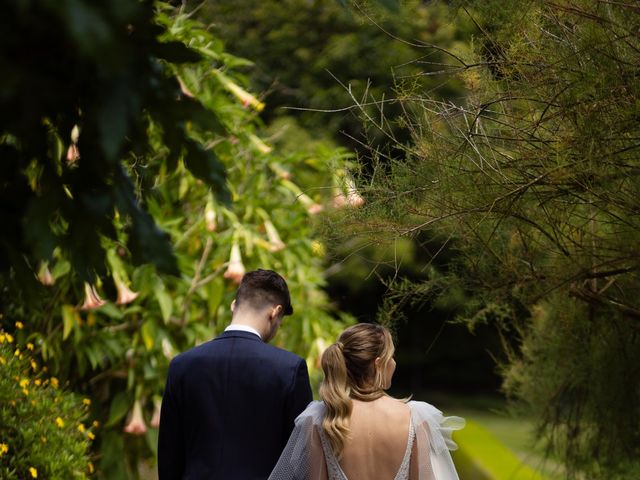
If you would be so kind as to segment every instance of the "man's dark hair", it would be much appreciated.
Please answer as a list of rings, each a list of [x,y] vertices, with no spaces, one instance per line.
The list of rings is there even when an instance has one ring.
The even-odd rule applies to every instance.
[[[236,294],[236,305],[239,307],[245,303],[257,308],[262,308],[268,305],[282,305],[285,316],[294,313],[291,304],[289,291],[285,279],[274,271],[259,269],[246,273],[243,277]]]

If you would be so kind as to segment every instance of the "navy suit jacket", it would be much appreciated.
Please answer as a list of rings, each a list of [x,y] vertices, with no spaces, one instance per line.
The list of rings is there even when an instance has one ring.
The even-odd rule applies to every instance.
[[[264,480],[269,476],[287,442],[296,418],[312,399],[306,362],[296,355],[265,343],[255,334],[242,331],[227,331],[218,337],[175,357],[171,363],[162,402],[158,449],[158,471],[160,480]]]

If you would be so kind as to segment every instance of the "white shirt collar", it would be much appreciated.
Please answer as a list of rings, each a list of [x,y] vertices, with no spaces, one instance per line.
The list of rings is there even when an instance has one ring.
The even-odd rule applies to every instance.
[[[241,324],[231,324],[225,328],[225,331],[242,331],[252,333],[256,335],[261,339],[261,336],[257,330],[250,326]]]

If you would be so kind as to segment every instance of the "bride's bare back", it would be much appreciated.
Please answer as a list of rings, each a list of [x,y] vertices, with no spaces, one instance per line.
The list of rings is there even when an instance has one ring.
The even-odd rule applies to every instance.
[[[345,444],[340,465],[348,480],[393,480],[401,464],[407,448],[411,411],[408,405],[398,400],[388,397],[383,397],[374,401],[366,402],[353,400],[353,408],[350,420],[350,432]]]

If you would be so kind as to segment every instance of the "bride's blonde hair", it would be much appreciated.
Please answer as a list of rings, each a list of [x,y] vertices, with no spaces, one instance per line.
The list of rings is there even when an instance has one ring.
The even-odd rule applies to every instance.
[[[326,406],[327,411],[323,423],[323,429],[329,440],[336,458],[340,458],[349,432],[349,421],[352,410],[352,399],[367,401],[375,400],[385,395],[384,390],[390,386],[385,384],[385,371],[394,354],[394,347],[392,337],[389,331],[380,325],[363,323],[347,328],[340,336],[337,342],[328,347],[322,356],[321,363],[324,374],[324,379],[320,387],[320,395]],[[380,358],[380,363],[376,369],[375,358]]]

